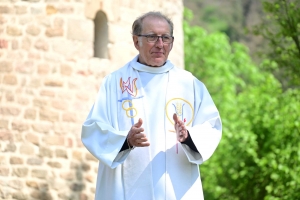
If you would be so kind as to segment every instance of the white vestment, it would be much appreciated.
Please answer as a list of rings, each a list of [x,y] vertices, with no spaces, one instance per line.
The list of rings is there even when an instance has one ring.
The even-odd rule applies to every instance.
[[[91,153],[100,160],[99,165],[95,200],[167,200],[184,199],[188,200],[197,199],[203,199],[202,187],[198,165],[202,163],[212,155],[220,141],[222,128],[219,113],[205,86],[190,73],[176,67],[168,60],[163,67],[149,67],[137,62],[138,55],[123,67],[105,77],[94,104],[82,128],[82,142]],[[120,152],[131,126],[137,122],[140,117],[143,121],[143,127],[150,143],[150,147],[138,147],[132,150],[128,149]],[[177,142],[173,119],[173,113],[177,114],[180,119],[185,122],[191,138],[196,147],[198,152],[193,151],[188,145]]]

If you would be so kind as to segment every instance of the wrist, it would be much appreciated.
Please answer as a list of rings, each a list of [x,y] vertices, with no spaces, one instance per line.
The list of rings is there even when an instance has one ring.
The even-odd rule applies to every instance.
[[[127,143],[129,150],[135,149],[134,148],[134,146],[130,144],[128,136],[127,139],[126,138],[127,142]]]

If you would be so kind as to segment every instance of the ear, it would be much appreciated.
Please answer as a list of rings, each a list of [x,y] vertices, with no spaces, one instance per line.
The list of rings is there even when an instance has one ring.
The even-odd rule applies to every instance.
[[[176,38],[174,38],[170,48],[170,52],[172,50],[175,39]]]
[[[132,37],[134,44],[135,47],[138,51],[140,48],[138,36],[134,35]]]
[[[171,51],[173,47],[173,43],[171,43],[169,49],[170,47],[170,51]]]

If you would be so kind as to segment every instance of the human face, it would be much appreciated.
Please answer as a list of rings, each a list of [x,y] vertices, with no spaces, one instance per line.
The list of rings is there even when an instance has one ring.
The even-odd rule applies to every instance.
[[[160,38],[154,43],[150,43],[148,42],[146,37],[139,37],[135,35],[133,37],[134,44],[136,48],[139,52],[139,62],[146,65],[153,67],[159,67],[163,65],[166,61],[171,50],[173,45],[173,43],[169,44],[164,44],[162,40],[162,38]],[[151,34],[160,36],[163,35],[167,35],[171,36],[170,31],[170,27],[167,21],[163,19],[151,16],[147,16],[143,21],[142,30],[141,35],[147,35]]]

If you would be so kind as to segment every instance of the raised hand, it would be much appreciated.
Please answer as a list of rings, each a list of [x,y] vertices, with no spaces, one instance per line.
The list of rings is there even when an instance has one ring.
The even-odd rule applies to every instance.
[[[129,145],[131,146],[138,147],[142,147],[149,146],[150,144],[147,138],[146,134],[143,133],[144,129],[144,128],[141,127],[143,123],[142,119],[139,119],[137,123],[132,126],[128,134],[127,139]]]
[[[185,128],[184,122],[183,122],[179,119],[178,118],[176,114],[175,113],[173,114],[174,126],[177,136],[177,140],[180,142],[184,142],[187,138],[188,137],[188,133],[186,127]]]

